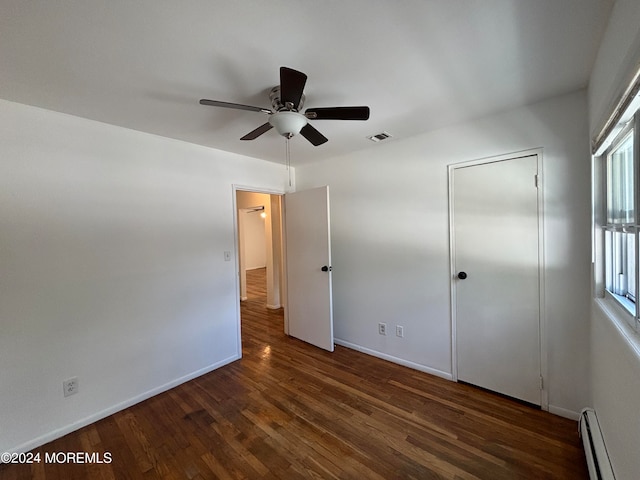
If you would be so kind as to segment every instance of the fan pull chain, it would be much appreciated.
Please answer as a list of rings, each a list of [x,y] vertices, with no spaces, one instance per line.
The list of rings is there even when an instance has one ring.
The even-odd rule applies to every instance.
[[[289,184],[290,188],[292,186],[291,175],[291,171],[290,144],[290,140],[287,136],[286,139],[286,165],[288,173]]]

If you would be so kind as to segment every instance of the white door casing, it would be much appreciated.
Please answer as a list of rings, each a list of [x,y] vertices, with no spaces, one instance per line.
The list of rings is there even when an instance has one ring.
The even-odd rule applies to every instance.
[[[450,167],[450,204],[452,259],[452,297],[454,372],[457,379],[545,407],[542,391],[541,316],[541,257],[541,224],[538,182],[538,162],[540,155],[534,153]],[[467,274],[466,279],[457,278],[461,270]]]
[[[332,295],[329,195],[328,186],[286,194],[284,198],[287,287],[287,307],[288,333],[292,336],[329,351],[334,351]],[[327,267],[327,271],[323,271],[323,267]]]

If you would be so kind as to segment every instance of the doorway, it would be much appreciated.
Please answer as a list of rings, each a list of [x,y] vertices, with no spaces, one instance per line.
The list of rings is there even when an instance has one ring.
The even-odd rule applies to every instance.
[[[279,194],[246,190],[234,186],[238,247],[238,280],[240,305],[239,320],[239,332],[242,333],[242,299],[248,299],[247,234],[250,223],[249,215],[260,213],[265,222],[264,229],[266,256],[265,274],[266,278],[266,296],[265,307],[268,312],[282,309],[284,333],[329,351],[334,351],[333,333],[332,278],[330,230],[329,186],[323,186],[301,191]]]
[[[541,151],[531,151],[449,166],[452,305],[452,360],[456,379],[546,408],[546,397],[543,393],[542,371],[545,347],[542,325],[543,313],[542,195],[539,183],[541,163]]]
[[[283,307],[283,266],[282,221],[281,195],[243,190],[236,190],[236,199],[238,235],[238,255],[240,294],[241,301],[247,300],[247,273],[253,270],[263,269],[263,275],[252,275],[254,280],[264,278],[264,300],[266,308],[275,310]]]

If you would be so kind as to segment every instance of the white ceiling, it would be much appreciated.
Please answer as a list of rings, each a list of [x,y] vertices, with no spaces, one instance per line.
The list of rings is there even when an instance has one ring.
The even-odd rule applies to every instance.
[[[585,87],[614,0],[235,0],[0,0],[0,98],[32,105],[142,131],[282,163],[286,142],[272,130],[254,141],[239,141],[240,137],[267,121],[261,113],[200,106],[197,100],[204,98],[269,107],[268,90],[279,83],[279,66],[287,66],[307,73],[306,107],[370,105],[371,117],[367,122],[311,121],[330,141],[316,148],[299,136],[291,141],[293,166],[362,149],[378,147],[365,137],[385,130],[398,139]]]

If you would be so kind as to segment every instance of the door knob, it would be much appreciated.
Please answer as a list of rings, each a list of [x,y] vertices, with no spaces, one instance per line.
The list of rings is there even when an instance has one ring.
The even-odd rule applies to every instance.
[[[321,268],[321,269],[323,272],[327,272],[332,270],[332,267],[330,266],[326,266],[326,265]]]
[[[458,273],[457,277],[461,280],[463,280],[467,278],[467,273],[463,271],[462,271]]]

